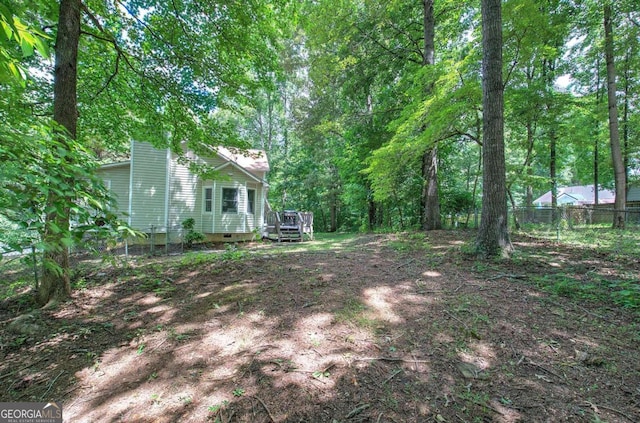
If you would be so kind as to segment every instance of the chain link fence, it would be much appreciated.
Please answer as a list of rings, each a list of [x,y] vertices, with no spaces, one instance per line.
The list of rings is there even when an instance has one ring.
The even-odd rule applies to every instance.
[[[611,205],[601,206],[560,206],[555,208],[549,207],[520,207],[508,210],[510,228],[515,229],[534,227],[550,230],[564,230],[612,226],[615,210]],[[454,214],[442,214],[442,226],[447,229],[478,229],[481,218],[481,209],[476,209],[468,213]],[[640,207],[632,207],[620,211],[627,227],[640,229]]]
[[[127,258],[130,256],[145,256],[179,254],[183,253],[185,248],[185,236],[186,230],[181,226],[177,225],[166,228],[164,227],[151,226],[139,230],[144,236],[124,238],[112,240],[97,239],[92,237],[90,233],[87,234],[82,246],[73,250],[72,255],[80,258],[90,253],[99,255],[116,256]]]

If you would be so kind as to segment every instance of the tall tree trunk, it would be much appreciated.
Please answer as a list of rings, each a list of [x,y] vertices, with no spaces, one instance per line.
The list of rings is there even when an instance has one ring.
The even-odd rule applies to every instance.
[[[610,144],[615,178],[615,195],[613,227],[621,229],[625,227],[625,206],[626,200],[625,171],[620,144],[616,94],[616,76],[614,59],[612,17],[612,8],[610,4],[605,4],[604,9],[605,53],[607,72],[609,121]]]
[[[77,86],[77,59],[80,30],[80,0],[61,0],[59,10],[59,17],[55,51],[54,98],[54,120],[67,132],[58,134],[64,140],[66,136],[75,139],[78,119],[76,90]],[[48,213],[46,217],[44,236],[45,243],[48,247],[44,254],[44,266],[42,279],[37,294],[37,303],[41,305],[66,299],[71,295],[68,249],[62,244],[62,239],[69,228],[68,211],[55,206],[59,203],[59,194],[50,189],[47,204]],[[68,175],[70,179],[74,176]]]
[[[629,79],[631,78],[630,72],[631,62],[631,54],[628,50],[625,57],[624,82],[624,102],[622,122],[623,128],[623,164],[625,171],[625,189],[628,185],[629,181],[629,122],[630,95],[631,96]]]
[[[552,223],[555,224],[557,223],[559,218],[558,211],[558,193],[557,170],[557,137],[555,127],[553,127],[550,132],[550,154],[549,167],[551,183],[551,197],[552,219]],[[556,125],[552,123],[554,126]]]
[[[480,255],[487,256],[508,255],[512,248],[508,231],[508,224],[506,190],[506,173],[504,135],[504,91],[502,79],[502,25],[501,0],[482,0],[482,34],[483,56],[482,68],[483,94],[483,195],[481,220],[476,242],[476,250]]]
[[[594,137],[594,156],[593,169],[594,191],[594,204],[596,207],[599,203],[599,152],[598,137],[599,133],[598,129],[598,125],[596,123],[596,129]]]
[[[528,160],[525,163],[527,179],[530,181],[533,175],[532,159],[531,158],[533,149],[534,141],[534,136],[533,125],[531,121],[528,121],[526,125],[527,137]],[[525,219],[526,223],[530,223],[534,221],[533,196],[533,187],[531,183],[527,183],[525,197],[526,213],[526,217]]]
[[[434,230],[441,229],[442,225],[440,211],[438,183],[438,159],[437,146],[432,146],[423,156],[423,161],[422,170],[425,181],[422,195],[424,207],[423,208],[423,215],[422,228],[425,230]]]
[[[439,193],[438,184],[438,153],[437,146],[435,145],[430,147],[423,155],[422,160],[422,175],[424,182],[421,197],[421,225],[424,230],[432,230],[441,229],[442,225],[440,213]],[[435,59],[435,33],[434,0],[423,0],[423,27],[424,43],[423,66],[433,66]],[[426,89],[427,95],[431,94],[432,89],[430,84]]]
[[[600,113],[602,95],[601,94],[600,60],[599,57],[596,61],[597,76],[596,74],[596,116],[594,126],[593,138],[594,142],[593,174],[594,188],[594,204],[596,207],[599,203],[599,145],[600,125],[600,121],[599,117]]]

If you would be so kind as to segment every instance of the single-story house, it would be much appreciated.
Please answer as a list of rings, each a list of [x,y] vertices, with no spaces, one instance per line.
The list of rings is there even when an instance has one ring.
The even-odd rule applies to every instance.
[[[627,192],[627,207],[630,208],[640,208],[640,186],[636,186],[638,187],[630,187]]]
[[[581,186],[559,187],[557,191],[557,203],[559,206],[566,205],[595,205],[595,194],[594,185],[585,185]],[[615,195],[614,191],[600,188],[598,191],[598,204],[613,204],[615,201]],[[552,204],[552,193],[549,191],[533,201],[533,205],[537,207],[550,207]]]
[[[159,149],[148,143],[132,141],[129,160],[104,165],[97,170],[97,174],[116,197],[119,212],[133,229],[146,233],[153,233],[158,244],[164,243],[167,232],[179,231],[184,221],[189,218],[195,219],[194,230],[203,234],[210,241],[239,241],[252,239],[263,230],[268,185],[265,179],[269,166],[265,152],[260,150],[249,150],[243,153],[219,147],[211,148],[206,157],[186,150],[183,158],[169,149]],[[190,170],[190,163],[210,166],[215,172],[215,179],[203,178]]]

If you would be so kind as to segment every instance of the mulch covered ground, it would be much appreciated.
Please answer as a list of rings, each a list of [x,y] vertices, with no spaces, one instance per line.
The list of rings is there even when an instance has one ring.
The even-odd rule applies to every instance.
[[[71,422],[534,422],[639,422],[640,418],[640,336],[638,313],[607,302],[557,295],[544,288],[544,282],[564,277],[593,282],[640,275],[640,263],[529,239],[515,239],[518,252],[512,260],[482,261],[463,252],[473,233],[441,231],[425,235],[362,235],[338,241],[329,249],[284,253],[291,245],[250,244],[244,257],[201,252],[182,256],[135,259],[125,267],[111,267],[97,263],[82,265],[73,299],[54,310],[30,310],[23,296],[5,302],[0,310],[0,400],[5,401],[62,401],[65,421]]]

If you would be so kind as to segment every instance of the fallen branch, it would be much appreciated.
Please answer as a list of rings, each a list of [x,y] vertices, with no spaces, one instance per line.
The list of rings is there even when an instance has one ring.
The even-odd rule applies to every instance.
[[[375,360],[384,361],[398,362],[415,363],[428,363],[432,362],[428,360],[404,359],[406,358],[383,357],[363,357],[361,358],[357,358],[354,360],[359,361],[377,361]]]
[[[0,376],[0,380],[2,380],[15,374],[23,371],[45,360],[49,359],[49,357],[44,357],[31,363],[26,366],[22,367],[21,369],[15,370],[4,375]]]
[[[409,260],[408,261],[397,266],[396,265],[396,269],[400,269],[400,268],[412,263],[413,262],[417,260],[414,258]]]
[[[269,409],[262,399],[259,397],[255,395],[252,397],[259,401],[264,408],[272,422],[276,422],[275,418],[274,418]]]
[[[483,402],[475,399],[473,398],[466,398],[459,395],[458,394],[458,398],[464,401],[469,401],[481,407],[483,407],[493,411],[494,412],[500,415],[504,414],[498,410],[490,405]]]
[[[42,395],[40,399],[43,400],[44,400],[47,395],[50,391],[57,380],[65,371],[63,369],[50,383],[48,388],[44,394]]]
[[[552,375],[553,375],[562,380],[565,380],[566,378],[551,370],[550,370],[543,366],[536,363],[535,363],[529,359],[527,359],[527,364],[529,364],[542,370]]]
[[[390,380],[403,371],[401,368],[393,373],[388,378],[383,381],[382,385],[384,385],[390,381]]]
[[[637,419],[631,418],[631,417],[624,413],[616,409],[607,406],[599,405],[594,404],[589,401],[584,401],[584,405],[589,405],[593,410],[595,413],[599,413],[598,409],[603,409],[614,413],[619,415],[632,422],[635,422],[639,420]]]
[[[150,353],[157,349],[164,344],[167,340],[167,338],[166,338],[160,342],[160,343],[149,350],[148,349],[148,353]]]
[[[360,405],[358,406],[354,409],[347,415],[345,419],[349,419],[359,414],[371,406],[371,404],[365,403],[367,404]]]
[[[526,275],[508,274],[501,274],[485,279],[488,281],[496,280],[499,279],[503,278],[512,279],[522,279],[526,278]]]

